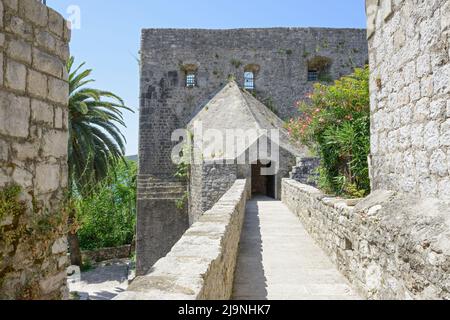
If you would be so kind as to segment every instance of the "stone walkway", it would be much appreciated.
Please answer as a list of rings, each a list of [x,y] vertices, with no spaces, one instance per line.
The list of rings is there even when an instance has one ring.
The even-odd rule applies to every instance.
[[[81,273],[77,272],[68,278],[68,284],[71,294],[74,299],[85,300],[111,300],[120,293],[126,290],[128,286],[129,268],[130,263],[129,259],[119,259],[117,260],[104,262],[96,265],[94,269]]]
[[[263,197],[257,197],[248,203],[242,235],[235,279],[233,298],[237,300],[274,300],[338,300],[359,299],[348,283],[320,248],[308,234],[299,220],[282,202]]]

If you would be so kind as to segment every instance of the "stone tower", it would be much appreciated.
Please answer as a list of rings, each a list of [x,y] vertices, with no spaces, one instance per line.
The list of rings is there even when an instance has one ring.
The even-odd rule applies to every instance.
[[[141,55],[141,83],[138,209],[137,236],[137,274],[145,274],[158,259],[165,256],[189,226],[188,206],[181,208],[177,203],[187,191],[186,184],[174,178],[176,167],[171,160],[172,148],[178,143],[170,141],[174,129],[184,128],[216,93],[232,78],[241,86],[251,90],[255,96],[283,119],[297,115],[296,102],[305,98],[316,81],[329,81],[352,72],[355,67],[361,67],[367,63],[368,57],[365,29],[274,28],[268,29],[204,30],[190,29],[146,29],[142,32]]]
[[[449,51],[450,27],[450,0],[418,1],[367,0],[368,29],[371,75],[371,101],[372,105],[371,126],[372,181],[374,190],[378,189],[393,190],[418,195],[424,198],[435,197],[442,199],[450,199],[450,59]]]

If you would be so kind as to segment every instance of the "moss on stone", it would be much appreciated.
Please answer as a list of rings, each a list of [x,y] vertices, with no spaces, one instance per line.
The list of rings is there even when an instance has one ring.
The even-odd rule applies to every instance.
[[[231,62],[232,65],[237,69],[241,67],[242,66],[242,62],[241,61],[236,59],[232,59]]]

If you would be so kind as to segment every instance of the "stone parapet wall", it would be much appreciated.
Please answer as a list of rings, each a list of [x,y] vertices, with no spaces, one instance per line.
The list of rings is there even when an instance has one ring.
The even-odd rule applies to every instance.
[[[95,250],[87,250],[82,252],[83,261],[90,261],[96,263],[109,260],[120,259],[130,258],[135,249],[133,245],[125,245],[123,246],[97,249]]]
[[[319,190],[286,178],[283,182],[282,200],[300,219],[310,234],[360,293],[370,299],[450,299],[450,219],[448,215],[450,208],[450,202],[434,199],[426,200],[389,191],[377,191],[353,207],[349,206],[352,201],[328,197]]]
[[[20,186],[21,193],[16,204],[20,209],[14,212],[4,206],[0,215],[0,299],[26,299],[63,298],[66,293],[65,285],[67,258],[66,254],[67,248],[65,235],[66,216],[62,206],[68,181],[67,158],[68,132],[68,79],[65,64],[69,56],[70,31],[61,15],[36,0],[0,0],[0,193],[5,195],[12,186]]]
[[[131,284],[127,291],[117,296],[116,300],[210,300],[219,299],[225,300],[231,298],[239,242],[244,218],[247,199],[250,197],[250,182],[246,180],[237,180],[225,195],[190,228],[176,244],[168,255],[157,262],[146,276],[137,277]]]
[[[297,165],[293,167],[290,173],[290,179],[297,181],[301,183],[306,184],[313,186],[317,186],[317,181],[319,176],[318,171],[320,164],[320,158],[307,157],[297,159]]]
[[[450,199],[450,36],[450,1],[446,0],[420,1],[416,0],[367,0],[369,51],[371,75],[370,83],[371,95],[371,131],[372,181],[374,189],[386,189],[418,194],[424,197],[438,197],[442,199]]]

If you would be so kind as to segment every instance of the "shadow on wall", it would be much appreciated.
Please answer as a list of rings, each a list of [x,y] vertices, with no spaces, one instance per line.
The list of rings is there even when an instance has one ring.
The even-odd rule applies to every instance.
[[[265,275],[262,258],[262,237],[260,227],[260,220],[258,214],[258,205],[256,201],[247,202],[246,214],[240,242],[233,289],[233,300],[268,300],[267,283],[267,279]],[[263,201],[274,201],[264,197]]]

